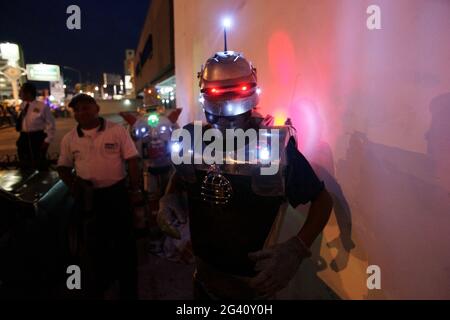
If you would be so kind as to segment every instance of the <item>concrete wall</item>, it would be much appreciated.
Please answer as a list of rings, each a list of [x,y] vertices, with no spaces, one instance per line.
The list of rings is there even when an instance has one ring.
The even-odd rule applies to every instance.
[[[313,162],[317,172],[333,194],[335,207],[331,221],[316,244],[315,258],[305,264],[297,277],[281,296],[287,298],[320,297],[321,293],[310,293],[306,287],[312,278],[323,281],[341,297],[358,299],[407,298],[450,298],[450,125],[450,18],[450,0],[319,0],[315,1],[243,0],[212,1],[208,0],[175,0],[175,52],[178,106],[183,108],[181,123],[202,117],[198,102],[198,82],[196,75],[202,63],[216,51],[223,49],[223,37],[220,20],[226,13],[233,17],[234,25],[229,37],[229,49],[243,52],[258,68],[259,82],[263,90],[259,111],[273,114],[279,123],[287,116],[292,118],[298,131],[301,151]],[[366,28],[367,7],[373,3],[381,8],[382,30],[370,31]],[[366,286],[368,264],[381,266],[382,290],[369,291]],[[295,232],[304,218],[291,212],[283,229],[284,238]]]

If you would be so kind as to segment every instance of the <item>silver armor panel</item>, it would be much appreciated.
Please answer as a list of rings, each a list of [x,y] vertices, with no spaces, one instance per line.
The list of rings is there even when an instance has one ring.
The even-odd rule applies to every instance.
[[[226,154],[221,154],[224,164],[218,165],[209,165],[202,162],[202,164],[183,164],[176,166],[177,172],[183,180],[189,183],[196,183],[196,171],[211,172],[216,173],[209,175],[208,182],[221,180],[224,185],[226,184],[222,179],[217,177],[217,175],[233,175],[248,176],[252,178],[252,189],[257,195],[268,196],[284,196],[285,190],[284,172],[287,164],[286,148],[289,140],[292,135],[291,127],[287,126],[281,126],[263,127],[259,128],[268,130],[275,129],[279,129],[279,141],[278,145],[279,151],[279,160],[272,161],[272,165],[278,165],[278,172],[274,175],[261,175],[261,168],[265,166],[270,166],[270,164],[263,164],[258,161],[257,163],[251,163],[248,161],[242,163],[230,157]],[[194,138],[193,125],[191,124],[184,127],[191,132],[191,136]],[[194,157],[202,157],[202,155],[197,155],[193,154],[190,163],[194,163]],[[249,151],[247,147],[245,150],[247,155]],[[204,151],[204,144],[201,150]],[[272,145],[268,144],[269,148]]]

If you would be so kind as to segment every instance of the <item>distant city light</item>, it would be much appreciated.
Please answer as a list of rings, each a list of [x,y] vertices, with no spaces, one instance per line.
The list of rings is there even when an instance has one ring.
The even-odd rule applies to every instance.
[[[167,94],[174,91],[174,88],[169,86],[167,87],[162,87],[159,89],[158,90],[159,93],[163,94]]]

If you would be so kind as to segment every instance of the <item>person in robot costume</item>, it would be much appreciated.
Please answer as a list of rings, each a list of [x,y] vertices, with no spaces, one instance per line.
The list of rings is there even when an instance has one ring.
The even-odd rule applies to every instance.
[[[129,125],[129,130],[141,158],[142,180],[142,187],[148,197],[145,202],[134,211],[134,221],[136,232],[141,235],[149,235],[148,249],[152,253],[176,262],[191,263],[193,259],[190,247],[190,240],[189,229],[185,222],[180,223],[176,216],[171,215],[157,216],[159,201],[164,194],[173,171],[170,156],[170,138],[173,131],[179,128],[177,121],[182,109],[178,108],[164,113],[153,112],[142,114],[127,112],[119,113]],[[149,209],[150,215],[145,209]]]
[[[141,114],[134,112],[121,112],[120,114],[128,124],[131,136],[141,157],[142,175],[142,183],[144,191],[148,193],[150,201],[160,198],[164,193],[170,173],[172,169],[170,155],[169,143],[172,132],[179,127],[177,121],[182,109],[175,109],[167,112],[167,115],[156,112]]]
[[[166,192],[160,201],[160,214],[176,215],[182,223],[189,220],[192,246],[196,262],[196,270],[194,274],[194,298],[199,299],[265,299],[274,298],[276,293],[287,285],[296,273],[303,259],[311,255],[309,248],[327,223],[332,209],[331,197],[305,158],[297,149],[293,128],[288,119],[285,126],[273,126],[273,117],[264,118],[255,111],[259,98],[260,91],[257,85],[256,69],[238,52],[226,51],[217,53],[207,61],[199,74],[200,82],[200,100],[208,123],[203,126],[203,131],[213,127],[223,132],[227,129],[278,129],[280,167],[277,174],[264,176],[260,174],[261,163],[234,164],[226,162],[220,165],[195,164],[194,162],[177,165]],[[297,235],[284,242],[276,244],[271,243],[275,228],[288,203],[294,207],[311,202],[307,220]],[[192,132],[194,125],[190,123],[183,128]],[[193,139],[191,146],[198,142]]]

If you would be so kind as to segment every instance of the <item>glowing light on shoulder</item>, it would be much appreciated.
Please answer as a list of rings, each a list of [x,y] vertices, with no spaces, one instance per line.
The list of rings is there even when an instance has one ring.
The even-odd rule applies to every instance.
[[[181,151],[181,147],[180,143],[176,142],[174,142],[173,144],[172,142],[171,148],[172,152],[177,153],[179,153]]]

